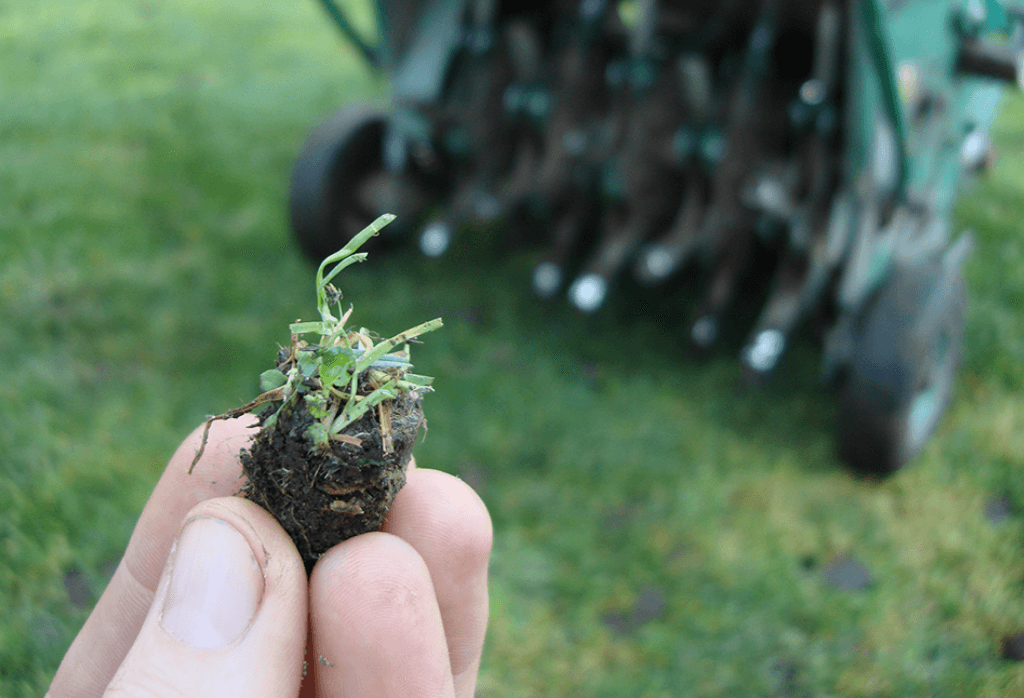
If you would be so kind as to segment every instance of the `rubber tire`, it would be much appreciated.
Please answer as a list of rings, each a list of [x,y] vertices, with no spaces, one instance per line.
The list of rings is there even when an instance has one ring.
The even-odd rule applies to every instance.
[[[313,130],[297,159],[292,172],[289,193],[290,224],[302,251],[314,262],[318,262],[344,245],[348,236],[341,228],[342,214],[353,213],[367,224],[373,221],[375,212],[367,211],[355,200],[353,194],[362,180],[383,168],[382,151],[387,116],[379,109],[363,105],[350,105],[341,109]]]
[[[938,319],[925,337],[915,334],[914,327],[932,294],[940,274],[937,265],[916,267],[898,267],[880,291],[864,316],[854,340],[853,355],[838,399],[837,438],[840,458],[856,471],[867,475],[888,476],[900,469],[920,452],[935,429],[950,400],[963,349],[963,321],[967,292],[961,275],[956,276]]]

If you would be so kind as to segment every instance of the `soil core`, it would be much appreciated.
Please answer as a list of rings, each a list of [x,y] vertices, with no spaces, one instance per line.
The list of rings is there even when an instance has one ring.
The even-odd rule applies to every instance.
[[[329,448],[319,447],[304,435],[314,420],[303,399],[296,401],[279,413],[274,424],[259,431],[249,448],[241,451],[241,461],[247,481],[242,490],[243,494],[272,513],[290,535],[302,556],[308,574],[319,557],[331,547],[350,537],[380,529],[398,492],[405,483],[405,474],[419,429],[425,422],[421,405],[422,396],[415,393],[400,393],[390,404],[391,442],[386,449],[376,409],[371,409],[341,432],[346,441],[332,440]],[[261,415],[261,426],[273,411]]]

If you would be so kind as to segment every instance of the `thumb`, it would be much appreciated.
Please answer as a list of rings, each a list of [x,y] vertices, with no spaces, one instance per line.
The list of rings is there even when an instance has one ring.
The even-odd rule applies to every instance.
[[[307,578],[300,558],[290,539],[273,518],[259,506],[239,498],[228,497],[204,501],[188,513],[168,557],[152,606],[132,647],[108,687],[105,696],[167,696],[222,697],[297,696],[301,680],[307,632]]]

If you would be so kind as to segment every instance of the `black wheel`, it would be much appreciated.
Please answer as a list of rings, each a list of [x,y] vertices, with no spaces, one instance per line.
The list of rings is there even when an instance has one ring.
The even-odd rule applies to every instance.
[[[966,303],[965,283],[959,273],[946,279],[937,265],[896,268],[865,313],[855,337],[852,358],[838,401],[838,444],[840,457],[855,470],[867,474],[884,476],[895,472],[919,453],[936,427],[949,402],[962,352],[964,310]]]
[[[310,135],[293,168],[290,185],[289,208],[291,226],[304,253],[317,262],[335,251],[379,215],[386,212],[395,213],[402,220],[388,227],[373,243],[379,244],[382,238],[392,237],[411,216],[410,210],[422,205],[423,194],[410,185],[407,177],[390,175],[383,165],[383,145],[388,119],[382,110],[364,105],[351,105],[343,108],[318,126]]]

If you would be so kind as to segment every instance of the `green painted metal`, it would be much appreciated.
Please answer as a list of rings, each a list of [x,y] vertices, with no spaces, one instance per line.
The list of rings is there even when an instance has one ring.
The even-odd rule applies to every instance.
[[[980,3],[973,25],[960,18],[971,15],[958,0],[910,0],[893,11],[880,0],[851,4],[847,80],[848,97],[844,118],[847,160],[844,174],[848,190],[857,192],[861,217],[868,214],[872,197],[879,197],[883,209],[901,206],[923,206],[929,217],[949,217],[961,187],[963,172],[961,153],[965,137],[972,132],[988,133],[1004,88],[990,80],[954,73],[962,35],[954,29],[966,25],[972,38],[984,39],[1007,29],[1012,16],[995,0]],[[855,254],[849,263],[840,302],[846,311],[853,312],[889,277],[898,245],[881,230],[860,265]],[[891,137],[896,173],[890,187],[875,191],[880,182],[872,181],[873,155],[890,151],[882,142]]]
[[[371,68],[378,69],[383,66],[377,49],[364,39],[355,28],[344,13],[333,0],[320,0],[321,4],[344,36],[348,39],[364,58]]]
[[[962,13],[958,2],[917,0],[892,15],[887,23],[892,45],[892,66],[889,72],[913,71],[919,85],[918,90],[942,94],[946,102],[941,124],[923,119],[918,128],[910,128],[907,135],[908,173],[907,185],[910,192],[919,197],[926,192],[935,207],[944,212],[950,211],[958,193],[961,176],[960,149],[963,138],[970,129],[988,132],[1000,102],[1003,88],[990,80],[955,75],[953,71],[958,49],[958,38],[949,28],[960,24],[956,20]],[[987,33],[1000,31],[1005,27],[1007,12],[992,0],[988,4],[998,7],[999,12],[990,9],[986,16],[1001,18]],[[903,95],[904,107],[912,100],[910,95]],[[983,24],[973,31],[980,33],[987,25]]]
[[[887,309],[888,315],[907,313],[915,328],[930,326],[958,278],[970,244],[950,245],[950,215],[965,178],[984,164],[989,148],[988,135],[1006,83],[1024,84],[1024,10],[993,0],[755,0],[721,4],[716,0],[652,0],[628,4],[605,0],[541,4],[470,0],[375,0],[381,41],[374,48],[359,38],[332,0],[321,0],[345,34],[391,78],[392,102],[382,149],[411,168],[385,163],[402,186],[422,186],[406,198],[414,211],[421,193],[445,202],[421,231],[421,242],[441,230],[448,241],[464,222],[498,220],[525,210],[550,219],[553,242],[534,272],[534,289],[545,299],[558,291],[579,250],[590,256],[566,295],[581,312],[596,311],[614,280],[630,267],[642,284],[658,284],[698,257],[710,267],[710,286],[691,326],[691,341],[706,349],[729,300],[753,234],[781,255],[770,293],[741,356],[745,369],[763,376],[777,364],[789,335],[817,305],[838,311],[825,343],[825,375],[836,376],[864,353],[862,326],[908,269],[921,276],[920,307]],[[901,405],[911,443],[925,440],[944,408],[948,390],[925,386]],[[933,363],[948,366],[940,346]]]
[[[894,64],[891,55],[891,43],[886,22],[885,11],[881,4],[881,0],[866,0],[859,5],[862,9],[866,40],[873,70],[880,94],[885,115],[892,129],[896,147],[897,171],[894,186],[896,200],[904,199],[908,176],[907,132],[904,113],[898,94],[893,68]]]
[[[396,103],[432,104],[440,99],[447,71],[461,39],[461,27],[460,20],[465,8],[465,0],[438,0],[424,8],[422,14],[418,19],[417,30],[404,54],[396,57],[396,65],[392,78],[392,92]]]

